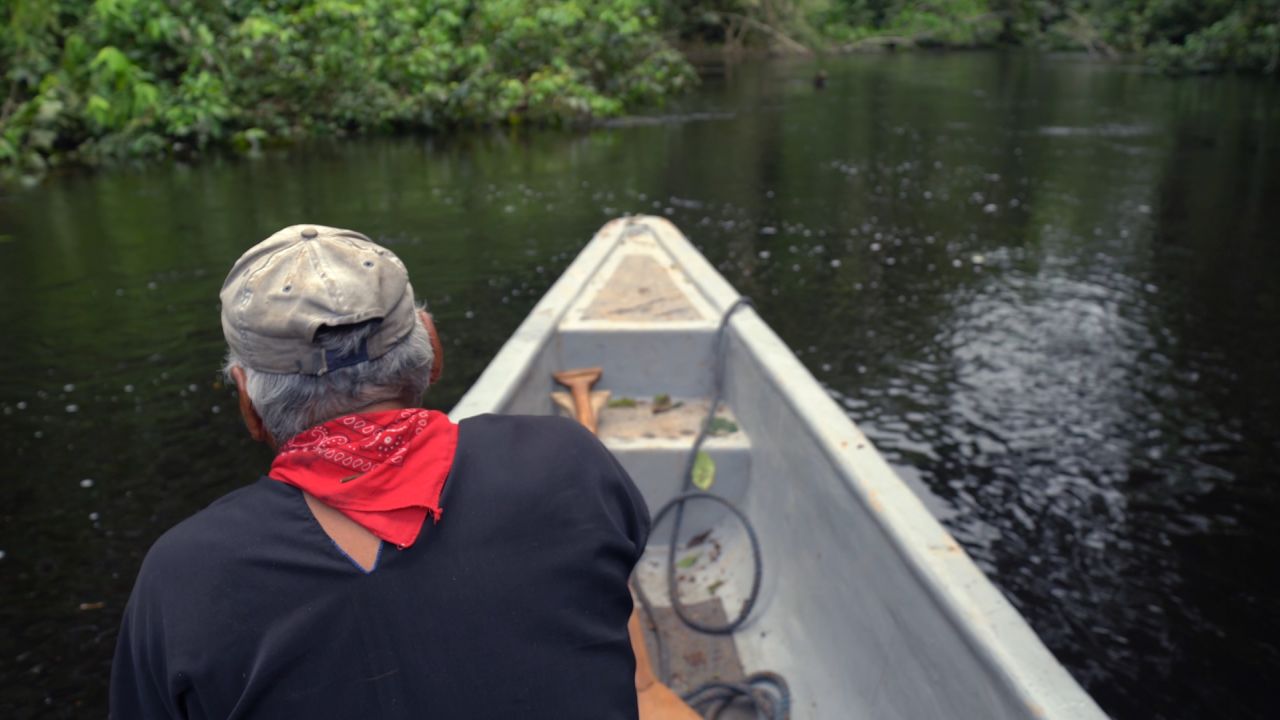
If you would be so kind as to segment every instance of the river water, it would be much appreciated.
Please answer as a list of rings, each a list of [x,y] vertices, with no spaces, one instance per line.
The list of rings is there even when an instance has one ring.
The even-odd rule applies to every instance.
[[[222,348],[215,293],[240,251],[286,223],[311,222],[358,228],[399,252],[447,338],[448,372],[429,404],[448,409],[599,224],[626,211],[669,215],[776,328],[1089,691],[1117,718],[1263,717],[1280,707],[1280,469],[1280,87],[1247,79],[1170,79],[1077,58],[989,54],[913,54],[825,60],[829,86],[815,91],[813,60],[707,67],[701,90],[658,113],[586,132],[545,131],[317,144],[255,158],[160,164],[54,177],[39,187],[0,194],[0,422],[5,440],[0,469],[9,499],[0,512],[0,716],[101,718],[116,625],[143,552],[164,529],[265,469],[270,458],[243,436],[230,392],[215,375]]]

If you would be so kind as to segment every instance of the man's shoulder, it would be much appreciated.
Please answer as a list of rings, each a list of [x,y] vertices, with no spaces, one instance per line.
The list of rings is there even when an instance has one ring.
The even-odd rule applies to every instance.
[[[590,433],[573,419],[556,415],[515,415],[483,414],[467,418],[459,422],[460,433],[507,434],[515,434],[538,437],[546,437],[567,441],[580,440],[583,436],[590,438]]]
[[[264,527],[263,514],[272,512],[272,506],[280,502],[280,488],[273,487],[278,484],[263,478],[253,483],[222,496],[203,509],[183,520],[165,532],[153,543],[144,560],[140,576],[155,575],[171,576],[182,572],[198,559],[201,567],[206,568],[215,563],[224,549],[247,540],[246,536],[258,528]]]
[[[480,415],[461,421],[459,432],[459,453],[468,457],[480,456],[485,459],[508,463],[517,463],[529,470],[538,467],[567,469],[580,464],[611,466],[613,462],[612,457],[596,437],[574,420],[560,416],[494,415]]]
[[[542,518],[578,514],[595,515],[616,513],[621,510],[629,517],[634,512],[647,526],[647,512],[642,498],[625,470],[606,447],[591,433],[571,419],[553,416],[512,416],[482,415],[463,421],[459,434],[459,451],[453,467],[459,489],[465,487],[486,496],[486,507],[511,506],[526,516]],[[527,513],[528,508],[542,508],[537,513]]]

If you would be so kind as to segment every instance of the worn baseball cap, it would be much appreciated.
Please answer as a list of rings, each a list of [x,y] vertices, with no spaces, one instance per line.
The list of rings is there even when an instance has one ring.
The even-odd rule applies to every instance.
[[[411,332],[417,320],[413,293],[404,264],[390,251],[358,232],[317,225],[296,225],[282,229],[244,253],[232,267],[221,289],[221,322],[228,347],[249,367],[262,372],[319,375],[379,357]],[[316,343],[318,329],[356,324],[373,320],[381,321],[362,347],[343,356]]]

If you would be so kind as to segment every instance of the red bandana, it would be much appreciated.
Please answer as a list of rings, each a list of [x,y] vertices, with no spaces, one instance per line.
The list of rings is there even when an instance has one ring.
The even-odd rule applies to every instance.
[[[402,549],[414,544],[429,512],[438,523],[441,513],[439,500],[452,465],[457,445],[458,427],[442,412],[418,409],[403,409],[344,416],[302,432],[282,446],[269,471],[269,477],[296,487],[337,509],[376,536]]]

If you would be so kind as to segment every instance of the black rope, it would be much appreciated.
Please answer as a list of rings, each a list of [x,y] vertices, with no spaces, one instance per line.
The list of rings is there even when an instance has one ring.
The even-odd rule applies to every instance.
[[[689,628],[706,634],[727,635],[734,633],[747,621],[757,602],[763,575],[762,553],[757,533],[743,512],[723,497],[693,489],[693,470],[698,453],[709,434],[722,400],[726,358],[727,326],[733,314],[742,307],[754,307],[749,298],[739,296],[721,317],[714,341],[713,396],[683,471],[680,493],[662,506],[653,517],[653,527],[657,527],[668,514],[674,512],[667,558],[666,586],[673,613]],[[738,613],[732,620],[720,625],[705,623],[691,618],[679,597],[676,573],[676,551],[686,503],[696,500],[708,500],[722,505],[740,522],[747,534],[751,546],[753,565],[751,588]],[[744,703],[754,708],[758,717],[770,720],[787,720],[790,709],[790,692],[786,681],[776,673],[762,672],[751,675],[739,683],[713,682],[704,684],[683,695],[683,700],[705,717],[714,719],[734,704]],[[640,603],[654,629],[659,666],[659,678],[669,684],[669,666],[665,644],[657,627],[652,604],[638,581],[635,588]]]
[[[724,311],[716,331],[716,360],[712,372],[713,396],[689,456],[685,463],[685,470],[681,477],[680,495],[672,498],[654,515],[653,524],[656,529],[668,511],[675,510],[676,516],[671,525],[671,541],[667,545],[667,593],[671,598],[671,608],[685,625],[700,632],[715,635],[730,635],[745,623],[755,606],[755,599],[760,594],[760,582],[764,574],[764,565],[760,555],[760,541],[755,536],[755,530],[740,510],[722,497],[694,491],[694,465],[711,429],[724,396],[724,364],[726,360],[726,343],[728,323],[735,313],[745,307],[754,307],[748,297],[740,297]],[[751,590],[736,617],[722,625],[712,625],[692,619],[686,611],[676,585],[676,548],[681,526],[685,520],[685,502],[704,499],[718,502],[732,512],[742,524],[751,543],[751,560],[755,566],[751,584]]]
[[[732,634],[746,621],[758,597],[763,572],[759,539],[754,529],[743,512],[723,497],[699,491],[682,493],[663,505],[653,520],[653,526],[657,526],[666,515],[674,510],[678,518],[673,524],[673,538],[668,554],[668,565],[672,570],[668,573],[667,584],[673,611],[690,628],[707,634],[720,635]],[[679,529],[684,504],[692,500],[709,500],[721,505],[734,515],[746,530],[751,546],[754,566],[751,589],[736,618],[724,625],[710,625],[688,617],[680,600],[676,583],[674,548],[676,542],[674,538]]]
[[[714,393],[698,434],[695,439],[684,469],[680,494],[662,506],[654,517],[653,524],[655,528],[669,511],[675,511],[667,557],[667,590],[675,613],[686,626],[707,634],[730,635],[746,622],[756,602],[762,580],[763,570],[759,540],[753,527],[742,512],[722,497],[706,493],[693,491],[693,470],[697,455],[709,434],[719,406],[722,401],[726,351],[727,326],[733,314],[742,307],[754,307],[749,298],[739,296],[722,315],[715,337],[713,380]],[[680,600],[677,585],[677,565],[675,557],[686,502],[700,499],[708,499],[719,503],[731,511],[746,530],[751,544],[754,567],[751,588],[737,616],[723,625],[712,625],[691,618]]]
[[[760,672],[749,676],[740,683],[709,682],[684,695],[683,699],[694,709],[704,716],[713,720],[735,703],[746,702],[755,708],[757,716],[777,720],[784,720],[789,717],[790,705],[790,694],[788,685],[782,677],[772,672]]]
[[[713,396],[683,471],[680,492],[657,510],[652,523],[655,529],[669,512],[675,512],[667,558],[667,590],[673,611],[685,626],[703,633],[719,635],[732,634],[746,622],[755,607],[763,577],[762,553],[756,531],[741,510],[720,496],[694,490],[692,475],[698,452],[708,436],[722,400],[726,358],[727,327],[733,314],[743,307],[755,307],[749,298],[740,295],[722,314],[714,339]],[[683,518],[684,504],[694,500],[711,500],[727,508],[744,527],[752,547],[753,571],[751,589],[737,616],[723,625],[710,625],[690,618],[678,595],[675,554]],[[714,719],[733,704],[744,703],[754,708],[757,716],[766,720],[788,720],[790,709],[790,690],[785,680],[773,672],[759,672],[749,676],[739,683],[711,682],[695,688],[682,696],[689,705],[705,717]],[[654,632],[659,664],[658,674],[662,682],[670,684],[669,666],[665,644],[658,629],[652,604],[640,583],[636,582],[633,587]],[[646,232],[660,243],[655,232],[645,223],[628,220],[622,237]]]

